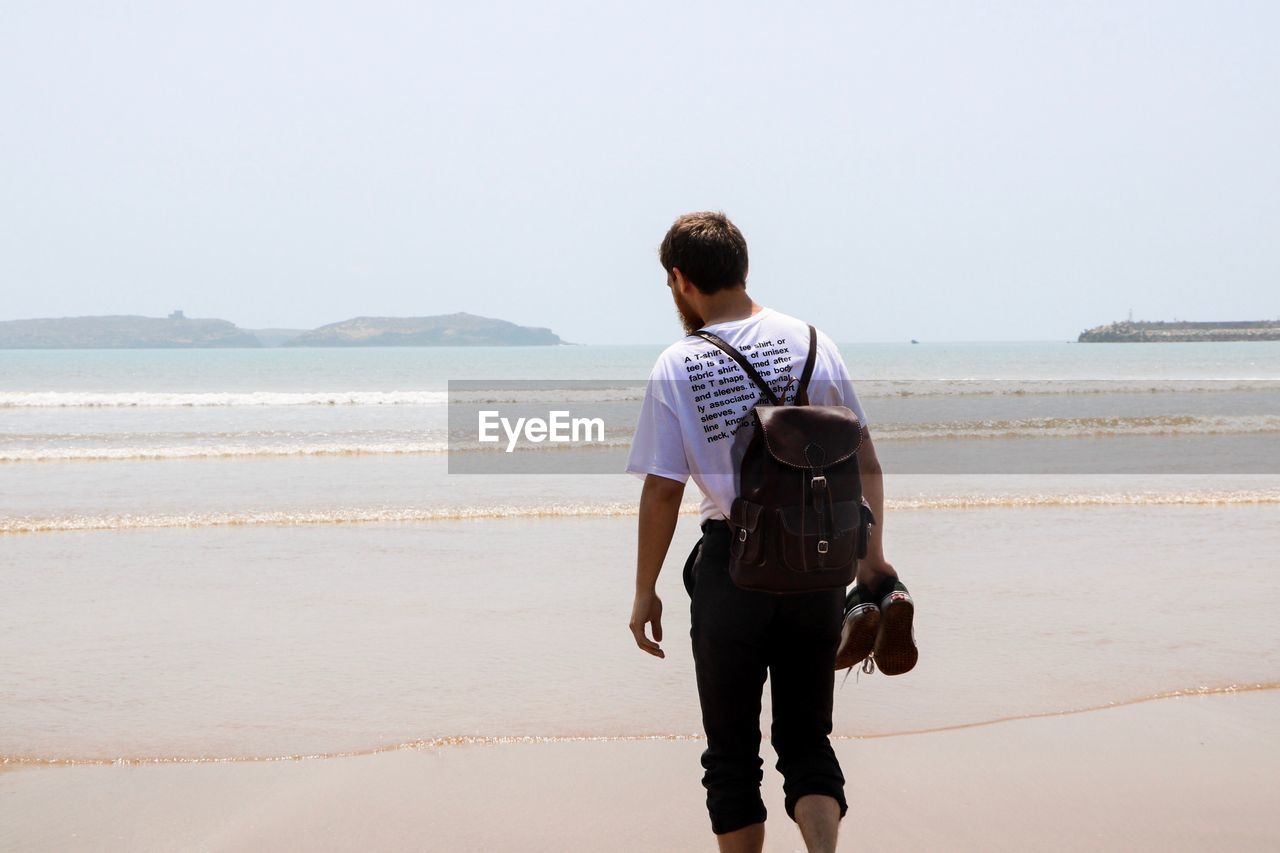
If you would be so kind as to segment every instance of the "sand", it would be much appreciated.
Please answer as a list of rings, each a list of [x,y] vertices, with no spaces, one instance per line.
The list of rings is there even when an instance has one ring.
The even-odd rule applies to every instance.
[[[8,766],[0,774],[0,848],[7,850],[209,850],[690,851],[715,849],[702,805],[698,740],[525,742],[397,751],[343,758],[277,762],[57,767]],[[836,741],[854,810],[842,829],[842,850],[1272,850],[1280,848],[1280,691],[1178,698],[1080,714],[1030,719],[935,733]],[[767,851],[802,850],[799,833],[783,813],[779,778],[768,765],[764,788],[770,815]]]

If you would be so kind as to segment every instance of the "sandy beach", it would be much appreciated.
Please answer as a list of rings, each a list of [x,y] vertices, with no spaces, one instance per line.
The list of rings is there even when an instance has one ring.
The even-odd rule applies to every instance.
[[[0,850],[192,850],[691,851],[715,849],[703,804],[696,704],[687,649],[688,615],[675,548],[661,582],[669,604],[668,662],[639,657],[607,603],[624,594],[622,574],[558,564],[549,546],[533,564],[437,562],[424,572],[417,557],[430,541],[438,554],[466,553],[474,525],[345,526],[286,539],[287,530],[94,533],[11,539],[9,582],[25,603],[10,645],[10,698],[9,764],[0,764]],[[919,632],[928,655],[908,678],[854,675],[837,681],[836,745],[855,807],[841,850],[1265,850],[1280,844],[1280,818],[1272,781],[1280,761],[1280,692],[1274,676],[1275,638],[1266,627],[1276,594],[1263,553],[1274,510],[1264,505],[1064,509],[991,509],[900,514],[901,557],[932,604]],[[545,529],[602,544],[603,566],[625,566],[632,518],[584,518]],[[1249,598],[1212,597],[1188,611],[1201,586],[1199,565],[1178,558],[1190,536],[1197,550],[1230,562]],[[798,832],[786,817],[767,742],[765,796],[771,816],[768,850],[802,850]],[[537,520],[511,520],[490,528],[493,553],[513,555],[541,529]],[[168,566],[175,534],[207,544],[189,568]],[[282,559],[265,575],[231,548],[260,549],[266,536]],[[1073,524],[1087,519],[1100,556],[1081,561],[1073,546]],[[149,588],[163,592],[166,607],[145,612],[130,605]],[[510,656],[512,637],[533,638],[524,656]],[[20,565],[60,566],[56,572],[18,572]],[[928,545],[942,538],[957,545],[943,555]],[[684,518],[679,541],[690,542],[692,519]]]
[[[183,356],[63,356],[0,372],[0,453],[8,453],[0,516],[0,850],[190,850],[693,851],[714,849],[700,781],[701,726],[689,640],[689,602],[679,571],[698,534],[696,513],[682,514],[658,589],[663,598],[666,660],[640,654],[625,624],[634,581],[637,479],[626,476],[450,476],[445,455],[413,449],[443,410],[428,377],[409,384],[397,354],[209,356],[201,373]],[[890,556],[917,598],[920,663],[907,677],[837,676],[833,733],[854,808],[843,850],[1276,849],[1280,828],[1271,779],[1280,765],[1280,637],[1275,633],[1278,481],[1266,473],[1182,473],[1149,463],[1143,471],[1082,474],[901,474],[887,483]],[[1134,414],[1054,446],[1093,466],[1133,438],[1171,464],[1215,439],[1275,442],[1273,389],[1118,391],[1112,383],[977,390],[959,379],[916,396],[868,396],[892,426],[889,400],[901,402],[902,439],[883,444],[943,455],[969,447],[1021,459],[1039,439],[1016,433],[945,439],[975,400],[1024,406],[1035,432],[1073,399]],[[941,356],[865,348],[864,357],[936,375],[1036,353],[1063,374],[1087,373],[1086,350],[992,345]],[[801,849],[765,745],[770,851]],[[554,366],[563,374],[587,356],[634,376],[652,351],[565,349]],[[352,403],[318,405],[316,373],[336,369]],[[1253,376],[1257,369],[1226,349],[1211,375]],[[470,370],[519,375],[516,356],[492,353]],[[1181,375],[1189,370],[1165,355],[1168,367],[1118,366],[1127,375]],[[1185,404],[1201,412],[1187,424],[1159,420]],[[364,398],[409,387],[408,402]],[[82,376],[103,376],[89,398]],[[1226,401],[1240,417],[1218,421]]]
[[[700,740],[522,742],[404,750],[338,759],[127,766],[11,767],[0,773],[0,847],[9,850],[206,850],[679,851],[712,850],[697,773]],[[1280,763],[1280,692],[1255,692],[1150,701],[1121,708],[924,734],[836,741],[854,805],[842,828],[841,850],[1275,850],[1280,841],[1274,774]],[[770,851],[803,850],[798,832],[782,811],[780,781],[770,767],[765,782]]]

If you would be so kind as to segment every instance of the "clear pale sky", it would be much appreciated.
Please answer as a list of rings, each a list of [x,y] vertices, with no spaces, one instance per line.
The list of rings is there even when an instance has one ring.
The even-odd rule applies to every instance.
[[[667,342],[680,334],[655,249],[674,216],[690,209],[723,209],[743,228],[751,248],[750,289],[759,301],[815,321],[839,341],[1072,339],[1083,328],[1118,318],[1255,319],[1280,317],[1280,4],[1272,2],[846,2],[814,5],[731,2],[530,4],[389,2],[72,3],[8,0],[0,28],[0,319],[114,313],[224,317],[246,327],[309,327],[358,315],[417,315],[464,311],[552,328],[567,340],[591,343]]]

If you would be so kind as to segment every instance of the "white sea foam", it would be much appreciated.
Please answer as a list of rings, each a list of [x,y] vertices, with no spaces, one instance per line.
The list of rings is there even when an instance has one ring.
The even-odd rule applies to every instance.
[[[493,387],[460,387],[453,390],[229,391],[188,392],[175,391],[0,391],[0,408],[144,408],[266,406],[404,406],[442,405],[450,401],[472,404],[543,402],[616,402],[639,401],[644,395],[644,381],[593,380],[590,385],[559,381],[517,383],[506,387],[496,381]],[[984,379],[916,380],[873,379],[854,382],[859,396],[866,399],[950,397],[1007,397],[1077,395],[1280,392],[1280,380],[1244,379],[1118,380],[1092,379],[1046,380],[990,380]]]
[[[503,504],[433,507],[357,507],[305,510],[200,512],[194,513],[154,513],[0,518],[0,534],[151,529],[403,523],[426,523],[483,519],[596,518],[636,515],[637,506],[630,502],[604,501],[595,503],[510,505]],[[998,509],[1057,507],[1259,505],[1280,504],[1280,489],[1176,491],[1172,492],[1098,492],[967,495],[941,495],[886,500],[887,511]],[[699,505],[685,502],[680,509],[683,514],[697,514]]]
[[[1280,415],[1214,416],[1178,415],[1154,415],[1131,417],[1067,417],[1010,419],[909,424],[877,424],[873,428],[877,440],[994,439],[1114,437],[1142,435],[1155,436],[1200,435],[1232,435],[1280,432]]]
[[[88,461],[136,461],[192,459],[239,459],[255,457],[309,457],[391,455],[439,455],[447,452],[449,446],[443,441],[427,442],[363,442],[347,443],[339,442],[221,445],[163,445],[137,446],[131,445],[79,447],[71,446],[24,449],[0,449],[0,463]]]
[[[391,438],[373,439],[317,436],[303,440],[287,437],[276,439],[267,437],[252,441],[228,441],[212,435],[208,441],[194,441],[188,433],[170,442],[162,435],[149,436],[146,443],[134,443],[140,436],[123,435],[118,443],[106,440],[84,442],[73,436],[52,436],[45,440],[38,436],[24,436],[21,442],[8,442],[0,435],[0,464],[75,462],[100,462],[235,459],[285,457],[434,456],[447,454],[505,454],[502,445],[457,442],[452,448],[445,439],[423,440]],[[625,434],[607,438],[603,441],[549,444],[520,443],[515,449],[520,454],[618,449],[630,447],[632,437],[629,427]]]
[[[1240,377],[1207,379],[1111,379],[1096,378],[1028,379],[871,379],[853,380],[859,397],[866,399],[956,397],[1024,397],[1078,395],[1146,395],[1157,394],[1280,392],[1280,381],[1273,379]]]
[[[252,457],[414,455],[501,452],[502,447],[457,439],[451,448],[441,430],[377,431],[372,434],[272,432],[88,433],[26,433],[0,434],[0,463],[83,461],[130,461],[184,459],[234,459]],[[915,441],[1055,439],[1144,436],[1229,435],[1280,433],[1280,415],[1203,416],[1185,415],[1131,417],[1036,418],[907,424],[877,423],[874,428],[877,441]],[[604,441],[560,444],[522,443],[516,448],[524,454],[629,447],[633,433],[630,420],[622,428],[612,430]]]
[[[452,401],[466,404],[605,402],[640,401],[644,392],[643,385],[632,382],[630,386],[581,388],[577,387],[551,388],[522,387],[460,390],[451,393],[443,390],[408,390],[386,391],[358,390],[334,391],[229,391],[207,392],[93,391],[0,391],[0,408],[145,408],[321,406],[440,406]]]
[[[244,392],[159,392],[125,391],[117,392],[61,391],[27,392],[23,391],[0,391],[0,408],[66,408],[75,407],[98,408],[152,407],[314,406],[442,405],[447,402],[447,393],[443,391],[321,391],[297,392],[260,391]]]

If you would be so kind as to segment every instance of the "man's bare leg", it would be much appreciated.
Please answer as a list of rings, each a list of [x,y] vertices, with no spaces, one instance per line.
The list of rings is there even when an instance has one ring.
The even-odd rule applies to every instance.
[[[716,836],[721,853],[758,853],[762,852],[765,833],[765,824],[761,822],[727,833]]]
[[[840,811],[839,802],[833,797],[817,794],[811,794],[799,798],[796,802],[794,814],[809,853],[835,853]]]

